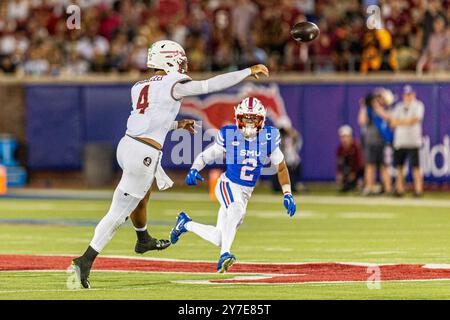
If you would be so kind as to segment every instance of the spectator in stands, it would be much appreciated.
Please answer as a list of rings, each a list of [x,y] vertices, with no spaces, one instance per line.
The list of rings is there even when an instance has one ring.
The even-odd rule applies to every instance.
[[[410,36],[405,36],[401,37],[395,37],[395,47],[397,48],[398,66],[398,70],[416,70],[416,61],[418,61],[420,54],[419,50],[416,49],[411,43],[412,40]]]
[[[419,73],[427,66],[430,71],[450,71],[450,28],[445,26],[445,19],[439,15],[434,22],[434,31],[431,35],[429,39],[428,44],[418,64],[417,69]]]
[[[15,64],[10,56],[0,56],[0,71],[3,73],[8,74],[12,74],[16,72],[17,65]]]
[[[77,41],[79,58],[88,63],[91,72],[117,71],[130,72],[142,69],[135,61],[149,44],[162,38],[168,38],[179,42],[186,47],[188,57],[195,57],[192,67],[199,71],[216,71],[226,69],[234,69],[253,62],[264,62],[270,64],[272,71],[349,71],[360,70],[367,72],[415,69],[419,57],[430,42],[436,20],[443,19],[448,23],[450,12],[450,0],[343,1],[329,0],[238,0],[234,1],[152,0],[1,0],[0,5],[0,55],[6,55],[16,68],[6,68],[20,73],[28,63],[29,57],[33,57],[35,48],[32,43],[45,40],[54,42],[64,60],[68,61],[71,52],[65,48],[70,42]],[[298,43],[291,38],[289,32],[293,24],[307,20],[315,22],[320,26],[321,36],[311,44]],[[386,30],[366,30],[365,6],[374,3],[381,6],[382,17],[386,26]],[[67,31],[66,18],[65,8],[71,4],[79,4],[82,10],[81,30]],[[131,59],[121,57],[124,53],[114,44],[118,33],[125,34],[127,43],[123,49],[135,57]],[[444,56],[431,55],[438,62],[428,61],[431,68],[442,70]],[[443,41],[439,38],[431,44],[422,61],[430,60],[429,53],[440,51],[434,48]],[[52,74],[59,74],[52,65]],[[24,34],[19,39],[14,36],[19,33]],[[48,56],[42,58],[52,64]]]
[[[147,71],[147,67],[146,62],[147,58],[148,50],[145,38],[142,36],[138,36],[140,37],[136,37],[129,52],[128,57],[127,66],[128,64],[129,69],[136,71],[143,72]]]
[[[88,62],[86,60],[82,59],[78,53],[75,49],[69,49],[68,59],[67,60],[65,64],[64,68],[62,72],[64,75],[71,76],[79,76],[84,75],[88,72],[90,67]]]
[[[403,100],[397,103],[392,111],[390,124],[395,129],[394,134],[394,165],[397,170],[396,185],[396,190],[395,195],[400,197],[405,193],[404,176],[405,163],[408,158],[411,166],[414,183],[414,196],[419,197],[423,194],[423,178],[419,160],[419,149],[422,144],[422,124],[424,113],[424,106],[422,102],[416,98],[416,94],[412,87],[408,85],[403,88]]]
[[[423,15],[423,44],[422,42],[423,47],[427,47],[429,39],[435,28],[434,25],[437,18],[442,18],[448,22],[449,16],[445,14],[444,8],[443,8],[441,0],[429,0],[425,2],[426,4],[425,12]],[[447,2],[447,7],[450,8],[450,6]]]
[[[391,91],[383,88],[378,88],[372,93],[366,96],[364,103],[360,105],[360,109],[358,119],[359,125],[365,127],[364,140],[364,157],[366,163],[364,173],[364,180],[365,184],[363,192],[365,196],[373,195],[379,193],[375,190],[376,172],[380,172],[381,179],[384,193],[389,195],[392,191],[392,182],[389,174],[386,160],[384,155],[386,146],[392,142],[393,135],[388,126],[388,121],[391,119],[387,109],[394,102],[394,97]]]
[[[83,58],[91,62],[95,57],[102,56],[106,56],[110,48],[108,40],[102,36],[97,33],[98,25],[91,25],[88,30],[86,35],[80,38],[77,42],[76,50],[80,55]]]
[[[237,41],[238,46],[243,52],[247,46],[253,47],[253,40],[251,36],[254,23],[259,12],[258,8],[252,1],[248,0],[237,0],[236,4],[232,10],[233,29],[233,35]]]
[[[367,31],[363,38],[363,47],[360,70],[365,73],[372,71],[392,71],[398,69],[396,51],[393,46],[391,33],[386,29],[374,29]]]
[[[338,183],[340,192],[346,192],[356,189],[359,179],[363,177],[364,171],[364,165],[362,153],[360,145],[354,141],[352,128],[348,125],[345,125],[340,127],[338,131],[339,135],[340,141],[336,154],[337,158],[336,177],[336,182]]]
[[[25,0],[13,0],[8,2],[7,10],[8,18],[9,19],[15,20],[19,22],[23,22],[28,18],[29,12],[29,1]]]
[[[259,18],[256,22],[256,30],[260,35],[260,46],[267,52],[269,56],[276,52],[281,58],[280,64],[284,59],[286,43],[291,39],[290,34],[290,24],[284,20],[283,12],[279,8],[279,3],[276,1],[268,1],[264,6]]]
[[[30,48],[27,55],[27,59],[23,66],[23,70],[25,74],[30,75],[40,76],[44,75],[48,75],[50,71],[50,64],[48,60],[46,55],[47,51],[43,43],[38,43]]]

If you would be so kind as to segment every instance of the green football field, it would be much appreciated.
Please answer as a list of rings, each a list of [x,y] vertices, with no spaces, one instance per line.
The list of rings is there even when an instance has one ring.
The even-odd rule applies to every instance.
[[[363,198],[356,196],[339,196],[332,194],[309,194],[297,196],[298,212],[294,218],[289,218],[283,208],[281,196],[256,190],[248,206],[245,221],[239,229],[232,251],[239,259],[226,275],[216,274],[214,268],[219,252],[218,248],[190,233],[183,235],[178,243],[161,252],[149,252],[143,256],[134,253],[135,233],[130,224],[125,224],[100,256],[117,258],[91,272],[91,290],[75,290],[67,286],[67,279],[72,275],[65,271],[72,256],[80,255],[90,242],[96,223],[109,208],[108,191],[98,199],[77,200],[0,198],[0,299],[450,299],[450,198],[448,194],[428,195],[422,199]],[[214,224],[218,205],[210,200],[206,191],[189,192],[174,190],[155,193],[148,210],[150,232],[154,237],[167,238],[178,211],[185,210],[195,221]],[[380,269],[375,280],[367,267]],[[38,257],[47,263],[50,269],[41,267]],[[194,266],[199,262],[207,262],[201,270]]]

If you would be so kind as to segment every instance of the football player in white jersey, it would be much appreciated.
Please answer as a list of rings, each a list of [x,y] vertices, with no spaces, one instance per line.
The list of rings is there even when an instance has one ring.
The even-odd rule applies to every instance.
[[[270,162],[277,170],[278,179],[284,194],[283,203],[290,217],[294,216],[296,209],[296,204],[292,195],[289,174],[283,155],[279,147],[281,140],[279,130],[271,126],[265,126],[266,110],[260,101],[253,97],[247,97],[235,109],[236,124],[223,126],[219,131],[213,144],[197,156],[185,180],[187,185],[197,185],[197,180],[204,181],[199,173],[207,164],[211,164],[215,159],[226,159],[226,171],[220,176],[215,189],[215,193],[220,205],[216,226],[207,225],[195,222],[184,212],[180,213],[175,225],[170,234],[170,239],[173,244],[177,242],[182,234],[189,231],[220,247],[220,255],[217,265],[217,271],[221,273],[226,272],[237,259],[230,252],[238,227],[243,221],[246,211],[246,207],[265,164]]]
[[[94,260],[112,238],[117,230],[130,216],[137,230],[138,236],[144,244],[136,247],[136,251],[142,253],[148,250],[162,250],[171,244],[165,240],[156,240],[149,235],[146,228],[146,206],[149,196],[150,188],[155,178],[160,191],[170,187],[173,183],[161,167],[162,148],[168,131],[183,128],[193,131],[194,121],[175,121],[184,97],[205,94],[222,90],[237,84],[249,76],[254,76],[257,80],[260,74],[269,75],[268,69],[263,65],[255,65],[249,68],[216,76],[207,80],[197,81],[192,80],[187,74],[187,58],[184,50],[177,42],[166,40],[156,42],[149,48],[147,65],[150,69],[154,69],[154,75],[147,79],[137,83],[131,88],[132,110],[127,123],[127,131],[117,147],[117,160],[123,171],[121,179],[114,192],[110,209],[96,227],[93,238],[85,253],[72,261],[72,266],[83,288],[91,288],[88,278]]]

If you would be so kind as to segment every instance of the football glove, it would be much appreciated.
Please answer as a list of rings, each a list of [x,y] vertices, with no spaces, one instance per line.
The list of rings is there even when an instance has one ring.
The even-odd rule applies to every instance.
[[[296,211],[296,205],[293,198],[292,194],[287,193],[287,194],[284,195],[284,206],[287,210],[287,214],[288,213],[290,217],[293,217]]]
[[[199,173],[197,169],[190,169],[185,179],[185,183],[190,186],[197,185],[197,179],[203,182],[204,180],[204,179]]]

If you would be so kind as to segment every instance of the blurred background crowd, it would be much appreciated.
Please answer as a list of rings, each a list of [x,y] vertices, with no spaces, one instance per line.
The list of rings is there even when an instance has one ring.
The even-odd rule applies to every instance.
[[[190,71],[215,71],[232,70],[258,62],[267,64],[272,72],[282,71],[329,72],[342,71],[363,73],[384,70],[405,70],[423,72],[450,71],[450,0],[225,0],[1,0],[0,5],[0,70],[5,73],[44,75],[80,75],[92,72],[142,72],[146,70],[147,47],[154,41],[167,38],[177,41],[186,48]],[[298,43],[290,38],[291,25],[308,19],[317,23],[321,31],[319,39],[308,45]],[[81,9],[81,29],[68,30],[66,7],[76,3]],[[367,19],[371,16],[376,19],[379,13],[382,29],[367,29]],[[379,5],[380,11],[366,12],[369,5]]]

